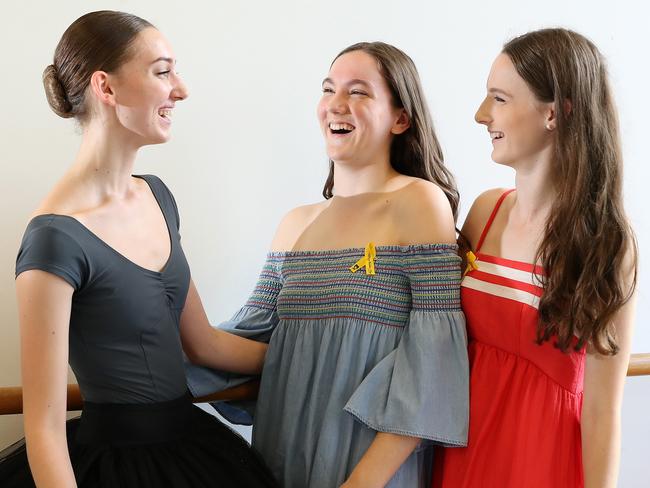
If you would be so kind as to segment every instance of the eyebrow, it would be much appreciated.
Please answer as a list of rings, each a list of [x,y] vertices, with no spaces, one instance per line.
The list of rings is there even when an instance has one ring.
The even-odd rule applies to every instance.
[[[360,79],[352,79],[345,83],[347,85],[353,85],[360,84],[369,87],[371,86],[367,81]],[[325,83],[335,84],[333,80],[331,78],[327,77],[323,80],[322,85],[327,84]]]
[[[160,57],[150,63],[153,64],[154,64],[161,61],[167,62],[171,64],[175,64],[175,60],[171,58],[167,57]]]
[[[497,88],[490,88],[489,90],[488,88],[488,93],[493,94],[501,94],[506,96],[512,98],[512,95],[509,93],[501,89]]]

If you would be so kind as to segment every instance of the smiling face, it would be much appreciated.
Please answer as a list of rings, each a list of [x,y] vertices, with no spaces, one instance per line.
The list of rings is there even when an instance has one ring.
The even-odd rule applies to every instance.
[[[390,147],[394,135],[404,132],[408,127],[408,119],[403,109],[395,107],[393,99],[386,81],[380,72],[377,61],[370,55],[360,50],[346,53],[337,58],[332,65],[327,77],[323,82],[323,94],[317,109],[317,113],[326,144],[326,150],[330,159],[337,163],[365,164],[379,162],[389,163]]]
[[[475,120],[487,127],[493,144],[492,158],[495,162],[513,167],[520,167],[526,164],[533,164],[540,159],[541,154],[550,150],[554,141],[553,134],[555,123],[553,103],[540,102],[523,79],[517,72],[509,57],[502,53],[494,61],[487,81],[487,95],[475,115]]]
[[[132,46],[134,53],[130,60],[125,63],[112,76],[111,84],[114,94],[116,116],[120,124],[134,135],[140,145],[161,143],[169,140],[172,121],[172,111],[176,102],[185,99],[188,95],[187,88],[175,70],[175,58],[170,45],[156,28],[147,28],[139,33]]]

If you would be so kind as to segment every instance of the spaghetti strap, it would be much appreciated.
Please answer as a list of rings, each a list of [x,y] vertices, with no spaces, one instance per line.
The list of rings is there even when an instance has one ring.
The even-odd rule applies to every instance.
[[[477,254],[480,250],[487,234],[497,214],[497,213],[505,198],[507,196],[515,190],[514,188],[506,191],[501,195],[497,201],[491,214],[481,234],[476,248]]]

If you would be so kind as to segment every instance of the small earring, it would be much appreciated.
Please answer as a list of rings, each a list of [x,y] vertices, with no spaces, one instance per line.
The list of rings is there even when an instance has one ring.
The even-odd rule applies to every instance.
[[[546,129],[550,131],[554,129],[553,128],[550,123],[548,124],[546,124]]]

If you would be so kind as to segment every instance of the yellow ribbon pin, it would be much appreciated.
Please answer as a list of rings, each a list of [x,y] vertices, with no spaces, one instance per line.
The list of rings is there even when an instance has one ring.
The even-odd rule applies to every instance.
[[[376,252],[374,244],[371,242],[366,245],[364,256],[357,261],[351,268],[350,266],[350,271],[354,273],[365,266],[366,275],[375,275],[375,263]]]
[[[476,263],[477,259],[476,255],[471,251],[466,252],[467,262],[467,266],[464,275],[468,273],[473,270],[477,270],[478,268],[478,264]]]

